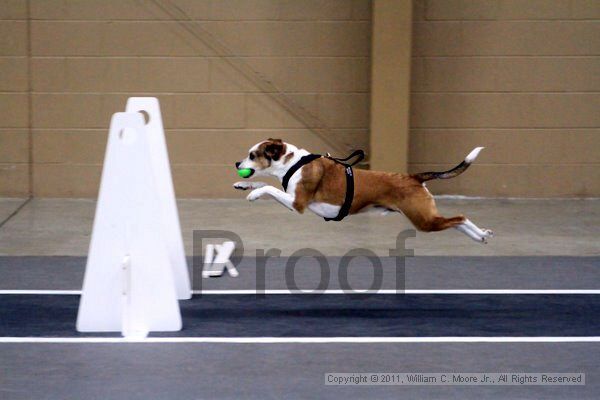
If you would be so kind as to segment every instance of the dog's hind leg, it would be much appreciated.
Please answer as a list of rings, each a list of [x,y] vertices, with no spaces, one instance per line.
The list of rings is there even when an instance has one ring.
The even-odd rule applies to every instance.
[[[464,223],[466,219],[463,215],[446,218],[440,215],[435,204],[433,197],[428,192],[421,195],[413,196],[401,202],[397,205],[399,210],[408,218],[418,230],[425,232],[431,232],[440,231],[457,226]]]
[[[491,235],[480,229],[462,215],[449,218],[446,218],[439,215],[433,215],[423,218],[423,215],[416,215],[407,215],[413,224],[420,230],[426,232],[432,232],[444,230],[450,228],[454,228],[463,233],[475,241],[482,243],[487,243],[487,237],[491,236]]]
[[[486,243],[487,237],[492,237],[492,232],[488,230],[482,230],[462,215],[446,218],[440,215],[437,209],[434,198],[425,187],[421,186],[417,187],[413,186],[411,192],[399,201],[394,201],[396,209],[400,210],[413,224],[419,230],[425,232],[430,232],[441,231],[450,228],[454,228],[463,233],[472,239],[480,243]]]
[[[454,228],[463,233],[475,241],[482,243],[486,243],[486,237],[481,235],[477,232],[471,229],[464,223],[463,223],[456,226]]]
[[[466,219],[464,223],[465,226],[469,229],[481,236],[485,238],[489,237],[493,237],[493,231],[488,229],[482,229],[478,227],[472,222],[468,219]]]

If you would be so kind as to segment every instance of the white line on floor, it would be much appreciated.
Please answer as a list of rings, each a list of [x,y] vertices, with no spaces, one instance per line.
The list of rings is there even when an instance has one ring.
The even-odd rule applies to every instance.
[[[354,343],[573,343],[600,342],[600,336],[576,337],[564,337],[156,337],[142,338],[98,337],[0,337],[0,343],[24,343],[28,344],[49,343],[81,344],[96,343],[122,344],[131,343],[211,343],[234,344],[287,344]]]
[[[539,289],[409,289],[405,290],[383,289],[372,291],[368,290],[362,291],[345,291],[340,289],[318,290],[313,291],[293,290],[281,289],[283,290],[267,290],[263,291],[251,290],[213,290],[193,291],[193,294],[219,295],[224,294],[600,294],[600,290],[580,290],[576,289],[572,290]]]
[[[499,294],[548,294],[552,295],[567,294],[589,294],[596,295],[600,294],[600,289],[412,289],[396,291],[395,289],[382,289],[374,291],[360,291],[356,290],[351,292],[338,289],[316,290],[312,291],[306,290],[273,289],[261,290],[250,289],[246,290],[194,290],[192,293],[196,295],[233,295],[256,294],[276,295],[303,294]],[[81,290],[0,290],[0,295],[81,295]]]
[[[81,295],[81,290],[0,290],[0,295]]]

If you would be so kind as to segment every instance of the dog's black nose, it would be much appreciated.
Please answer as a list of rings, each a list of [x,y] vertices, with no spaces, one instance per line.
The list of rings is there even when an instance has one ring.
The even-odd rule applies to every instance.
[[[242,162],[236,162],[235,164],[236,168],[240,169],[239,168],[239,167],[241,163]]]

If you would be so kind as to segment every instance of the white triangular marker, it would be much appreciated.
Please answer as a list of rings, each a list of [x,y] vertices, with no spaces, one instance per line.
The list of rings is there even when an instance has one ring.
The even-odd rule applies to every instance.
[[[99,194],[77,321],[77,330],[83,332],[99,332],[120,331],[128,337],[146,336],[149,331],[179,331],[182,325],[172,268],[164,236],[164,222],[161,215],[160,181],[155,177],[149,142],[142,114],[137,113],[117,113],[112,116]]]
[[[168,253],[173,271],[177,294],[179,299],[191,299],[191,288],[181,231],[170,166],[161,114],[158,99],[153,97],[132,97],[127,100],[126,112],[145,112],[149,118],[145,126],[151,156],[154,175],[159,189],[158,193]]]

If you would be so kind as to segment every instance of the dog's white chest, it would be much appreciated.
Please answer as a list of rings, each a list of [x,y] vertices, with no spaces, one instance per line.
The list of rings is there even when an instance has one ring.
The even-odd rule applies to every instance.
[[[341,206],[331,204],[322,202],[312,202],[308,204],[308,209],[314,213],[322,217],[327,218],[335,218],[338,214]],[[293,174],[289,180],[286,192],[291,195],[295,195],[296,187],[302,176],[302,167],[297,171]],[[305,154],[299,154],[302,155],[307,155]]]
[[[327,218],[335,218],[338,214],[341,207],[337,205],[333,205],[328,203],[318,202],[313,202],[308,205],[309,210],[322,217]]]

